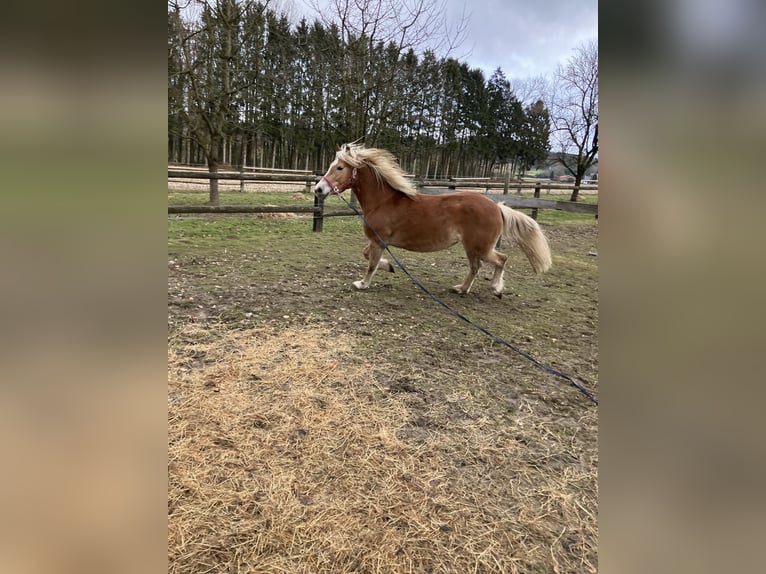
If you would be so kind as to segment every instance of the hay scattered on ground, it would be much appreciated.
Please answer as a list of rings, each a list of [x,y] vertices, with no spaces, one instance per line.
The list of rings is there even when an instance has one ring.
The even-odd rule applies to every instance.
[[[299,217],[299,215],[295,213],[285,212],[277,212],[273,213],[256,213],[251,215],[257,219],[294,219]],[[269,206],[272,207],[277,207],[275,206]]]
[[[567,437],[553,432],[531,407],[517,409],[511,426],[480,418],[451,422],[413,434],[418,418],[405,401],[409,388],[378,383],[372,366],[351,358],[352,342],[322,329],[233,331],[189,325],[174,333],[169,344],[169,572],[397,573],[416,572],[596,572],[596,454],[574,452],[575,424]]]

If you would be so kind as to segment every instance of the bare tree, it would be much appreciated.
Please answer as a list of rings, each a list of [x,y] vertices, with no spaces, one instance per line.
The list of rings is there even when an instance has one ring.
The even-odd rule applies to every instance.
[[[547,76],[539,75],[522,78],[517,78],[510,80],[513,92],[519,101],[525,106],[529,106],[534,104],[541,99],[546,106],[550,106],[550,91],[551,93],[550,83]]]
[[[422,53],[428,50],[435,54],[446,55],[458,48],[466,38],[468,20],[464,10],[462,16],[453,25],[447,20],[446,0],[305,0],[315,11],[319,20],[328,27],[335,25],[339,28],[348,51],[348,60],[340,62],[346,105],[345,113],[353,117],[341,135],[350,140],[370,135],[367,143],[374,144],[381,127],[386,125],[394,106],[397,66],[377,66],[373,63],[384,52],[387,59],[396,62],[407,52]]]
[[[169,27],[173,34],[169,34],[169,64],[172,56],[176,63],[169,71],[177,76],[181,94],[173,103],[178,107],[174,111],[182,117],[188,129],[188,137],[199,145],[205,156],[210,173],[218,173],[227,125],[236,120],[232,103],[249,84],[234,82],[234,69],[239,57],[236,39],[243,12],[256,5],[265,10],[269,0],[259,2],[235,0],[168,0]],[[210,179],[210,205],[219,205],[218,179]]]
[[[350,40],[349,36],[370,38],[375,42],[381,42],[386,45],[393,43],[401,52],[412,48],[415,52],[421,52],[427,49],[435,53],[447,56],[461,45],[466,37],[468,20],[464,9],[461,17],[452,26],[447,18],[447,0],[304,0],[316,13],[319,20],[326,25],[337,24],[345,36],[344,40]]]
[[[554,77],[551,99],[551,116],[554,138],[559,145],[560,153],[555,160],[567,169],[575,179],[571,201],[577,201],[579,187],[587,169],[597,163],[598,145],[598,45],[596,41],[590,41],[578,46],[574,56],[558,69]]]

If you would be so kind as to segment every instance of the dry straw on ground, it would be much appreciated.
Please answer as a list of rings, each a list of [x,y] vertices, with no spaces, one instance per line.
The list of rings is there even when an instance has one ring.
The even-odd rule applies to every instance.
[[[596,572],[596,464],[568,454],[574,436],[555,436],[531,408],[519,408],[512,426],[485,419],[448,421],[415,437],[403,429],[415,419],[402,391],[377,383],[375,368],[353,359],[350,341],[319,329],[234,331],[190,325],[173,334],[169,348],[169,571],[175,573],[249,573],[574,572]]]

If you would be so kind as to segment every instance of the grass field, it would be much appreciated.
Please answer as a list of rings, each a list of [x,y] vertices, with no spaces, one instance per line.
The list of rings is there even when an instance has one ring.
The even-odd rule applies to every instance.
[[[364,273],[362,223],[351,217],[327,218],[322,233],[311,233],[310,217],[256,219],[252,216],[189,216],[168,221],[169,399],[169,571],[175,572],[597,572],[597,408],[565,381],[555,378],[443,310],[401,273],[378,273],[368,291],[358,292],[350,284]],[[552,245],[553,269],[535,277],[518,249],[502,246],[508,257],[505,298],[494,298],[481,272],[471,294],[459,296],[449,290],[468,270],[461,247],[430,254],[393,251],[415,276],[449,305],[546,364],[571,375],[598,395],[598,222],[591,216],[541,210],[539,219]],[[311,204],[311,196],[297,193],[222,193],[222,203]],[[206,202],[205,193],[169,192],[170,203]]]

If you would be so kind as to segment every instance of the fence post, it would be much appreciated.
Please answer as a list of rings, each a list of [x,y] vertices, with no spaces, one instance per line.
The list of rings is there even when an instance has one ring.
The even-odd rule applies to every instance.
[[[323,212],[324,198],[321,198],[316,195],[314,197],[314,207],[320,209],[314,212],[313,219],[313,232],[321,232],[323,228]]]
[[[540,198],[540,192],[541,188],[540,183],[536,183],[535,185],[534,192],[533,194],[534,198]],[[531,212],[531,217],[536,220],[538,216],[538,210],[537,208],[533,208]]]
[[[505,177],[503,194],[506,195],[508,194],[508,191],[511,174],[510,175],[510,170],[508,170]]]
[[[245,189],[245,182],[244,178],[240,178],[240,193],[244,193]],[[239,171],[241,177],[244,173],[244,165],[245,164],[241,165]]]

